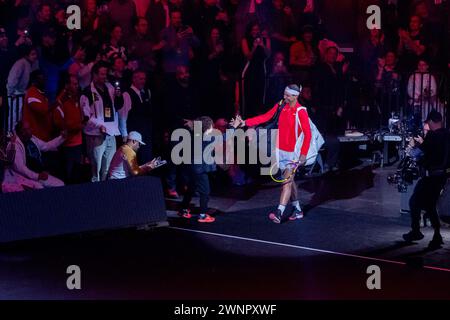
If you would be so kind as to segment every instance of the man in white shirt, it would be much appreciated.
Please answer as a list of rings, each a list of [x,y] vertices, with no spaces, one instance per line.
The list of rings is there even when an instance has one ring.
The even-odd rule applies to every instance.
[[[86,121],[86,125],[84,131],[86,135],[87,151],[91,162],[92,178],[92,182],[102,181],[106,180],[109,167],[112,158],[116,150],[116,143],[115,136],[120,135],[119,126],[119,115],[117,111],[123,107],[123,98],[119,89],[106,82],[108,71],[107,65],[103,62],[98,62],[93,66],[92,71],[93,81],[83,93],[80,99],[80,104]]]
[[[59,146],[63,143],[65,139],[62,135],[46,143],[32,135],[30,126],[25,122],[19,121],[15,128],[15,133],[8,144],[6,152],[9,158],[13,160],[6,166],[4,176],[2,183],[2,190],[4,193],[11,192],[16,192],[23,191],[27,189],[41,189],[43,188],[65,186],[63,182],[57,178],[50,175],[44,171],[38,173],[27,168],[27,154],[25,144],[30,145],[39,153],[49,151],[56,151]]]

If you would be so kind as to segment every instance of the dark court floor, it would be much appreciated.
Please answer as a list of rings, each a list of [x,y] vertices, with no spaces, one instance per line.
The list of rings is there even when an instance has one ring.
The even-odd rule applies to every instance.
[[[38,240],[2,247],[0,251],[0,299],[172,299],[182,300],[203,299],[294,299],[450,299],[450,230],[443,227],[444,245],[441,249],[430,251],[426,249],[432,230],[424,227],[425,239],[409,245],[401,241],[401,235],[409,230],[409,216],[400,214],[400,195],[395,188],[387,184],[386,177],[393,169],[375,169],[363,165],[345,172],[298,180],[306,215],[303,220],[276,225],[267,219],[267,213],[278,201],[279,187],[272,183],[214,191],[210,206],[216,209],[216,222],[212,224],[200,224],[194,220],[183,220],[175,215],[176,201],[167,201],[169,227],[137,231],[132,229]],[[81,270],[81,290],[68,290],[66,286],[68,265],[78,265]],[[366,283],[368,278],[367,267],[377,265],[381,272],[381,290],[368,290]]]

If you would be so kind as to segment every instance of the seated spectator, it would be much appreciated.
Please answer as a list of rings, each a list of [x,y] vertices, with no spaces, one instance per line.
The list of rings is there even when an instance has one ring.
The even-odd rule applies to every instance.
[[[48,99],[45,90],[46,80],[41,70],[36,70],[31,73],[30,80],[31,87],[27,91],[25,96],[23,108],[23,120],[28,124],[33,135],[46,142],[50,140],[53,131],[52,110],[50,107]]]
[[[139,150],[140,146],[145,144],[142,140],[141,134],[135,131],[131,131],[128,135],[128,139],[126,143],[119,148],[114,155],[111,162],[108,175],[108,179],[122,179],[134,176],[139,176],[147,174],[150,171],[155,168],[157,161],[155,159],[140,166],[138,165],[137,156],[136,152]]]
[[[402,72],[409,72],[413,71],[416,67],[419,59],[423,58],[426,53],[427,49],[429,45],[429,40],[426,36],[422,31],[422,22],[419,16],[411,16],[409,24],[409,30],[399,30],[399,42],[398,47],[399,63],[399,67]]]
[[[271,36],[272,48],[275,51],[280,51],[284,54],[287,55],[289,51],[289,47],[297,40],[295,36],[296,24],[292,10],[290,6],[286,5],[285,0],[272,0],[272,2],[269,6],[269,19],[271,27],[270,32]]]
[[[36,16],[36,21],[30,26],[31,38],[34,46],[41,46],[42,34],[55,26],[52,17],[52,12],[51,7],[48,3],[44,3],[38,6],[38,10]]]
[[[48,142],[45,142],[32,135],[30,126],[24,121],[19,121],[15,128],[15,132],[7,146],[7,153],[14,153],[13,162],[6,166],[2,183],[2,192],[18,192],[30,189],[40,189],[50,187],[57,187],[65,185],[62,181],[50,175],[44,171],[35,171],[29,167],[34,166],[37,170],[42,164],[41,152],[56,150],[58,146],[64,142],[64,137],[60,136]]]
[[[8,76],[7,85],[7,93],[9,96],[20,95],[24,95],[30,80],[30,73],[38,69],[39,69],[38,54],[36,48],[29,47],[24,53],[23,57],[15,62],[10,71]]]
[[[374,90],[375,98],[380,107],[382,118],[382,123],[387,123],[387,120],[392,112],[398,113],[400,98],[400,76],[397,70],[397,60],[394,52],[390,51],[383,57],[378,59],[376,71],[371,73],[374,75],[375,79],[372,78],[372,83],[374,83]]]

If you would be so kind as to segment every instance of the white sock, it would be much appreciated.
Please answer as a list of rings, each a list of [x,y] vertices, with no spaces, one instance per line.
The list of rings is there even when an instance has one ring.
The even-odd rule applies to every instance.
[[[285,205],[281,205],[281,203],[278,207],[278,208],[281,212],[281,214],[283,214],[286,207]]]
[[[298,211],[302,211],[300,204],[298,200],[292,202],[292,206],[296,208]]]

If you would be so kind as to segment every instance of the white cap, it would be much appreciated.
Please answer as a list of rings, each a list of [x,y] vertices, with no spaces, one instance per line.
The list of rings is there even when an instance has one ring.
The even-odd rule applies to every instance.
[[[141,145],[145,145],[145,144],[142,140],[142,135],[140,133],[136,131],[131,131],[133,132],[129,132],[128,137],[129,140],[133,140],[138,141]]]

